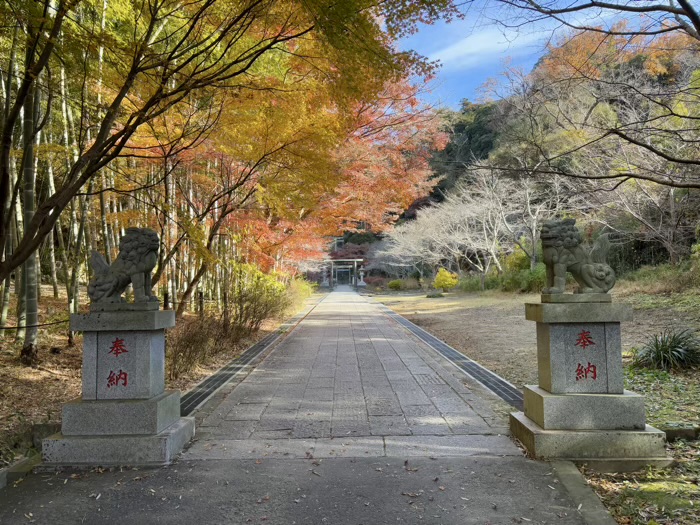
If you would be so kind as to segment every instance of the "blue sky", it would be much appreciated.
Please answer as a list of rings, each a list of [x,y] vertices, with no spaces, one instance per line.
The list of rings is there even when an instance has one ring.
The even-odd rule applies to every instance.
[[[544,53],[558,24],[551,20],[541,20],[534,24],[525,24],[516,29],[510,29],[498,21],[517,25],[523,21],[521,12],[487,0],[476,0],[470,3],[464,19],[422,26],[417,34],[401,40],[398,45],[401,50],[411,49],[432,60],[440,60],[441,66],[430,87],[431,92],[422,97],[428,102],[457,110],[463,98],[475,103],[483,99],[485,92],[480,88],[491,79],[502,80],[502,74],[507,67],[518,68],[529,73],[536,62]],[[593,25],[610,25],[620,18],[610,11],[586,12],[569,17],[571,21]]]
[[[428,26],[422,26],[418,33],[400,41],[398,46],[404,50],[412,49],[432,60],[439,60],[441,66],[430,86],[431,92],[423,97],[429,102],[457,110],[463,98],[475,103],[484,97],[484,92],[480,87],[490,79],[498,79],[506,67],[517,67],[529,72],[543,53],[552,30],[525,28],[519,32],[505,29],[480,14],[468,14],[465,20],[456,20],[448,24],[443,22]]]

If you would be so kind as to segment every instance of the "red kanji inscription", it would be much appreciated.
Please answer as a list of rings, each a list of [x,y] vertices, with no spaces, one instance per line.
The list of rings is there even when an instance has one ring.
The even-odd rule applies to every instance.
[[[588,379],[597,380],[597,367],[589,362],[588,363],[585,369],[581,363],[578,364],[576,371],[576,381],[583,379]]]
[[[590,336],[590,331],[582,330],[579,335],[575,345],[580,347],[585,350],[589,346],[595,345]]]
[[[120,369],[118,373],[113,372],[115,371],[110,371],[107,382],[107,387],[110,388],[114,386],[119,386],[120,381],[124,387],[128,386],[128,373],[124,372]]]
[[[113,354],[117,357],[123,353],[129,353],[124,344],[124,340],[120,338],[115,338],[110,349],[109,354]]]

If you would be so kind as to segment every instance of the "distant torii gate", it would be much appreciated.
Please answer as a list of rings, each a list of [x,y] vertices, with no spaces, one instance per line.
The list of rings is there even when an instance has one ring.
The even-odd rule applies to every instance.
[[[333,259],[328,261],[330,264],[330,284],[331,288],[334,287],[338,280],[337,274],[339,270],[346,270],[351,271],[349,280],[349,284],[355,287],[358,287],[358,263],[362,263],[364,259]]]

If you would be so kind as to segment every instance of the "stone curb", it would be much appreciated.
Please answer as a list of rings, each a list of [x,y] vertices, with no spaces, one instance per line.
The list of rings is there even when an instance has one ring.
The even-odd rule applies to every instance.
[[[25,477],[33,471],[33,469],[41,463],[41,455],[37,453],[37,455],[25,458],[0,470],[0,489]]]
[[[671,442],[682,439],[687,440],[697,440],[700,436],[700,426],[694,426],[692,425],[684,426],[659,425],[659,430],[665,432],[667,441]]]
[[[562,484],[569,494],[574,503],[579,505],[579,513],[588,525],[617,525],[616,522],[609,513],[593,490],[587,483],[584,477],[572,461],[557,460],[549,462]]]

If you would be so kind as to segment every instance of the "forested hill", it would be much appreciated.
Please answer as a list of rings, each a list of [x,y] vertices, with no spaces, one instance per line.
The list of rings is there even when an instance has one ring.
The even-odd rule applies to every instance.
[[[531,72],[505,69],[490,102],[475,105],[465,101],[460,112],[444,112],[446,132],[451,136],[446,148],[434,155],[431,164],[441,179],[430,202],[423,200],[411,210],[410,219],[389,234],[383,256],[376,265],[399,274],[432,274],[440,267],[482,275],[482,284],[493,271],[500,275],[509,268],[536,270],[540,227],[545,220],[566,216],[576,218],[589,243],[605,232],[613,243],[611,257],[620,273],[647,264],[687,262],[695,241],[700,209],[697,141],[700,137],[700,62],[697,39],[683,31],[651,36],[632,34],[621,25],[610,31],[570,31],[553,42]]]

